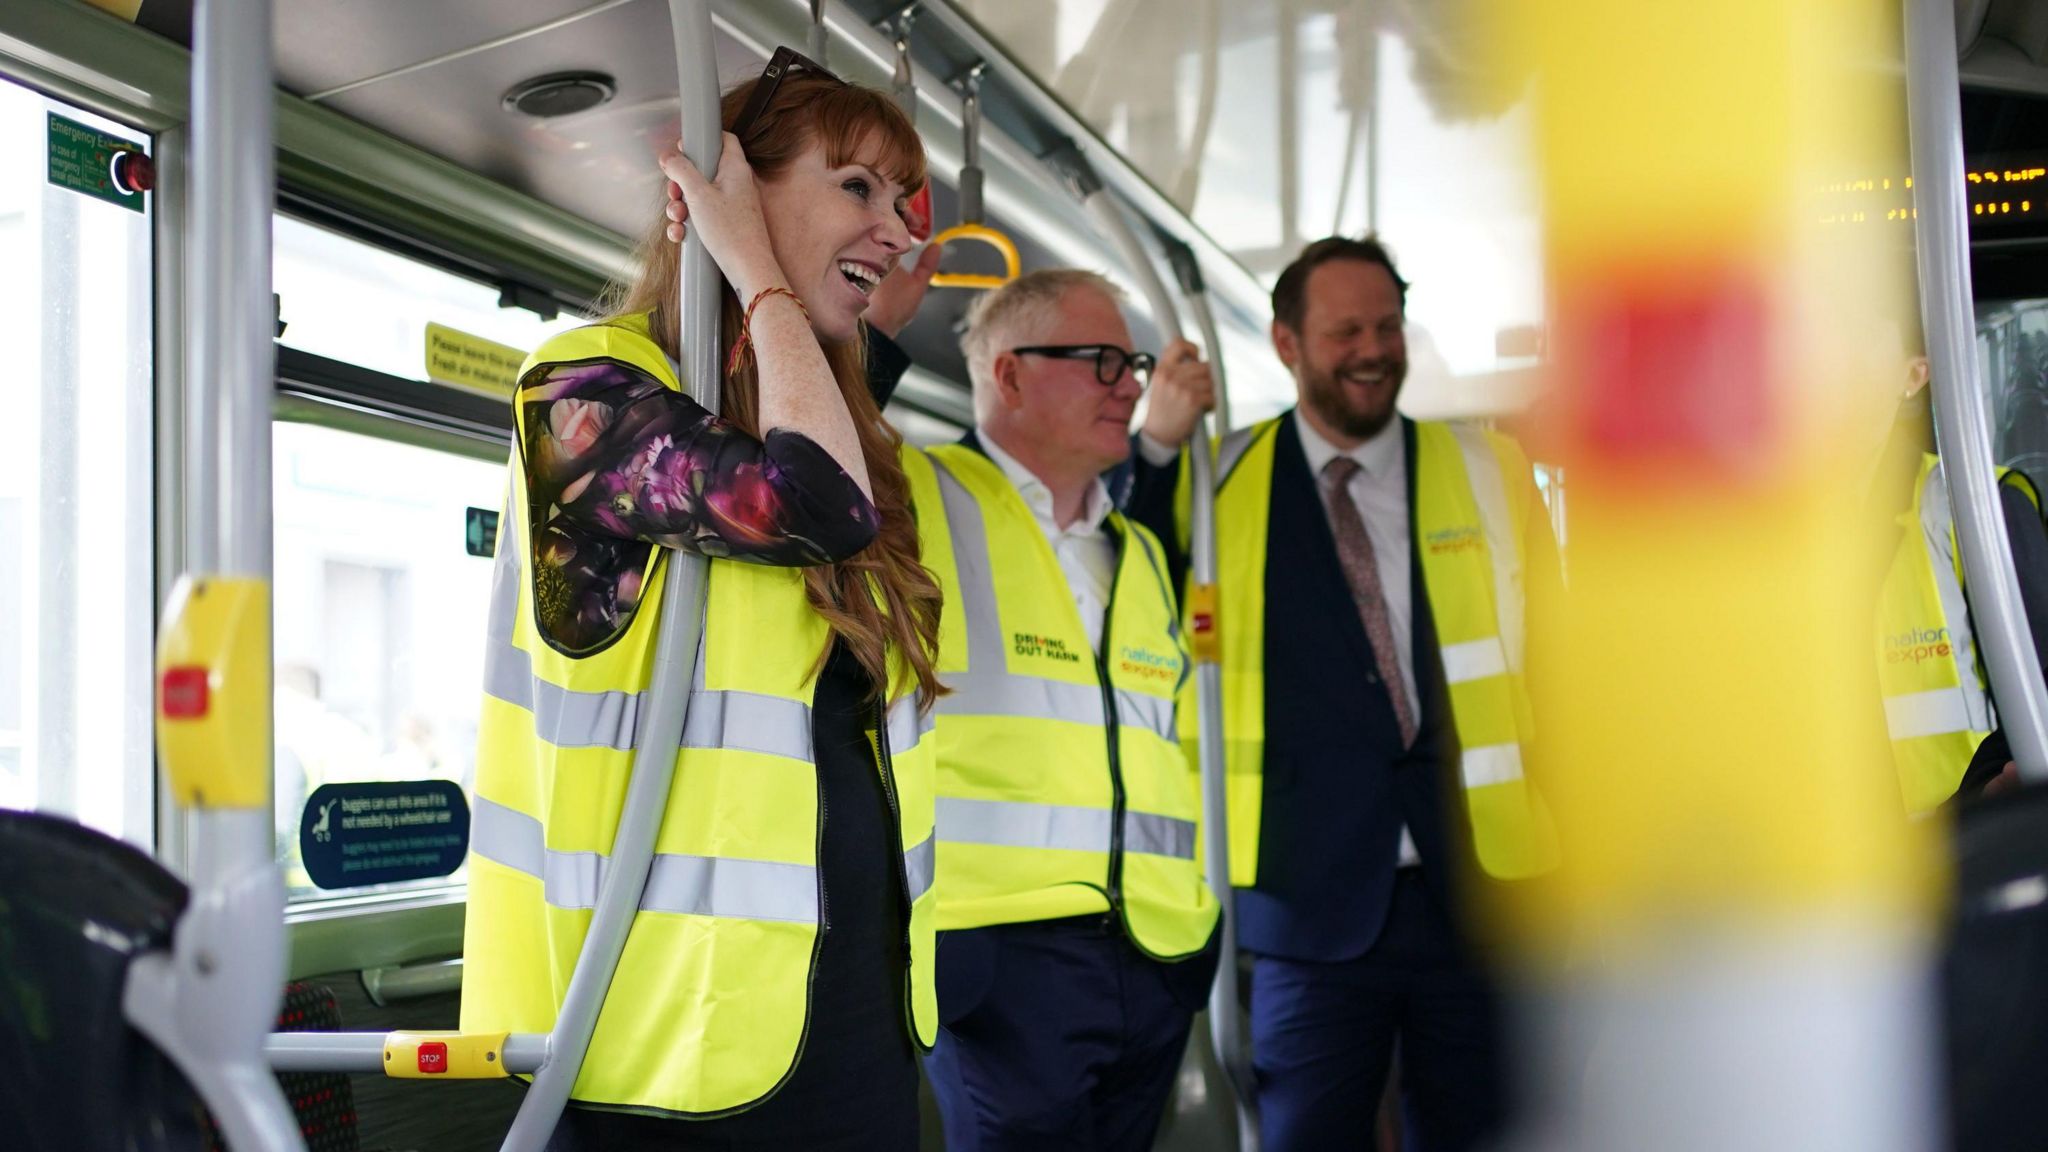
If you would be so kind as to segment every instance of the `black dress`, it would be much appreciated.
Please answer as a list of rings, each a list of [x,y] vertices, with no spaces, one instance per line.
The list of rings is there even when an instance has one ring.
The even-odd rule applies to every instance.
[[[843,647],[836,646],[819,682],[813,709],[813,731],[823,832],[819,855],[824,930],[813,976],[809,1028],[793,1073],[771,1096],[745,1111],[713,1120],[689,1120],[570,1107],[548,1147],[550,1152],[652,1152],[656,1150],[844,1150],[848,1152],[914,1152],[919,1143],[918,1068],[908,1029],[906,932],[907,914],[900,881],[897,825],[867,735],[877,719],[864,671]]]

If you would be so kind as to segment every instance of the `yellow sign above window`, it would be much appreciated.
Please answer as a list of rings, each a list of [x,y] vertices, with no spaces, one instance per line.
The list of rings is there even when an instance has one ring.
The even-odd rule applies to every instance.
[[[512,397],[516,389],[519,370],[527,355],[525,351],[430,322],[426,327],[425,359],[428,378],[434,381],[507,399]]]

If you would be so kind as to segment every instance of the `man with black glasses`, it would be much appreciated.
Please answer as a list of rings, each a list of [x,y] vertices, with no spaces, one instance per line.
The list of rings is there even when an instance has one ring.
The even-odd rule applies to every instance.
[[[925,1066],[941,1103],[948,1149],[1149,1149],[1214,968],[1217,905],[1194,860],[1200,791],[1178,741],[1177,695],[1191,673],[1164,552],[1155,536],[1115,512],[1101,474],[1126,460],[1133,412],[1155,363],[1133,347],[1114,286],[1090,271],[1050,270],[1031,273],[977,300],[963,343],[973,382],[977,428],[959,443],[905,456],[927,565],[944,587],[939,676],[949,690],[936,714],[939,1039]],[[1198,389],[1209,368],[1180,344],[1157,371]]]

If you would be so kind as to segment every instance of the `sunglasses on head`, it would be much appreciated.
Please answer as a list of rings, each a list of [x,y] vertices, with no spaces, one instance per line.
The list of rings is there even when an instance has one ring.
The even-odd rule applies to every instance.
[[[843,84],[842,80],[821,65],[785,45],[775,50],[750,95],[732,130],[736,138],[745,141],[771,103],[783,80],[792,71],[808,71]]]
[[[1130,352],[1118,346],[1106,344],[1086,344],[1020,347],[1012,349],[1012,353],[1059,359],[1093,361],[1096,379],[1105,386],[1114,386],[1128,369],[1144,384],[1156,362],[1153,355],[1142,352]]]

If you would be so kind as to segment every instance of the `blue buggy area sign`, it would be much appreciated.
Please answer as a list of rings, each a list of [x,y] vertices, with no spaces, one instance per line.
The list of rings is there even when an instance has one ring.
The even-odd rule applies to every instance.
[[[311,881],[324,890],[439,877],[450,874],[462,864],[469,840],[470,814],[460,786],[450,781],[428,781],[326,784],[313,791],[303,811],[300,829],[301,857]]]

